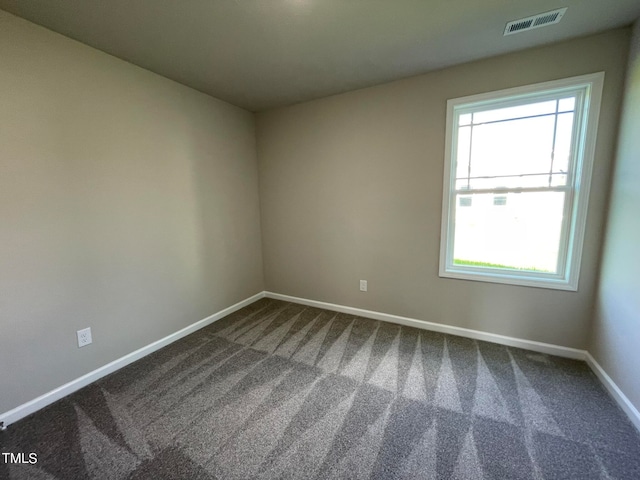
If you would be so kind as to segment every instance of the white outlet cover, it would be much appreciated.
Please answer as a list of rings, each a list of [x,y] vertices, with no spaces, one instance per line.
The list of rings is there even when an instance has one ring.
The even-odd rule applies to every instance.
[[[82,347],[88,345],[92,343],[92,336],[90,327],[80,330],[78,330],[77,333],[78,347]]]
[[[360,291],[366,292],[368,287],[367,286],[367,280],[360,280]]]

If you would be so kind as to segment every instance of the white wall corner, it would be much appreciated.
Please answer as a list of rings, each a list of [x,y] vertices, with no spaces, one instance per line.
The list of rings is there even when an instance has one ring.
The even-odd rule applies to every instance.
[[[586,361],[595,374],[615,401],[626,414],[634,426],[640,431],[640,413],[637,408],[633,405],[629,399],[616,384],[613,380],[589,352],[586,352]]]

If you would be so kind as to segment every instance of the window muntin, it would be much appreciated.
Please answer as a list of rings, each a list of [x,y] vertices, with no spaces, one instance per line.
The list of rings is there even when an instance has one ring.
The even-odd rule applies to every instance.
[[[443,204],[443,224],[440,276],[576,290],[596,125],[603,74],[595,74],[555,82],[449,101],[447,127],[447,167],[445,171],[445,198]]]

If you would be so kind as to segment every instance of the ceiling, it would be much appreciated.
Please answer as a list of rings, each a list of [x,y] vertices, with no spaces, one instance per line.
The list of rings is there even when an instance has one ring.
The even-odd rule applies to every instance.
[[[0,0],[0,8],[144,68],[251,111],[260,111],[385,82],[472,60],[571,38],[630,24],[640,16],[640,1],[635,0],[175,0]],[[506,37],[502,35],[506,22],[565,6],[570,7],[559,24]]]

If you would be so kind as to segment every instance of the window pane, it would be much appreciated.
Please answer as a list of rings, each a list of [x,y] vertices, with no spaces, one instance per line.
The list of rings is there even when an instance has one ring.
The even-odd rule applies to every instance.
[[[552,100],[550,101],[538,102],[524,105],[520,105],[512,107],[490,110],[474,113],[473,118],[473,122],[474,124],[504,120],[539,115],[555,113],[556,109],[556,100]]]
[[[465,195],[472,198],[471,206],[461,208],[459,202],[455,202],[456,209],[453,258],[455,265],[468,265],[513,270],[556,273],[558,260],[565,196],[565,192],[528,192],[522,193]]]
[[[471,114],[467,113],[469,114],[461,114],[459,117],[459,126],[468,125],[471,123]]]
[[[477,177],[501,177],[514,176],[508,180],[510,187],[540,185],[539,179],[525,179],[526,175],[549,173],[551,166],[551,156],[553,144],[554,121],[555,116],[537,117],[483,125],[473,127],[471,149],[471,177],[480,180],[482,187],[474,185],[474,188],[486,188],[502,186],[506,186],[502,178],[490,179],[483,179]]]
[[[558,111],[560,112],[573,111],[575,107],[575,97],[569,97],[571,98],[566,98],[559,101],[559,106]]]

